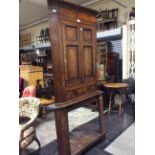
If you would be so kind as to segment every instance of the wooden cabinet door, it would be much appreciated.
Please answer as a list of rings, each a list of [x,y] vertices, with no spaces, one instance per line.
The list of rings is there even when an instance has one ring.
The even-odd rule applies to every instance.
[[[93,81],[96,77],[96,68],[95,70],[96,63],[95,65],[96,61],[96,57],[95,53],[96,47],[95,48],[96,43],[94,42],[97,40],[94,40],[94,35],[96,35],[95,32],[95,28],[94,26],[90,26],[85,24],[80,24],[80,38],[81,54],[82,52],[81,57],[81,68],[83,68],[82,73],[82,78],[83,76],[82,81],[85,82],[89,82]]]
[[[107,55],[107,71],[108,75],[112,77],[112,81],[115,82],[119,82],[120,81],[119,78],[119,54],[114,52],[108,52]]]
[[[62,20],[62,30],[63,48],[62,52],[64,64],[65,80],[65,86],[71,86],[79,84],[81,81],[81,76],[80,59],[80,42],[79,25],[75,22],[71,22],[66,20]]]

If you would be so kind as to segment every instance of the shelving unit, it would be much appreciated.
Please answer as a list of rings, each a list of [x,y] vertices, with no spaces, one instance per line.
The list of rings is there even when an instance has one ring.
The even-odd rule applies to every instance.
[[[44,43],[28,46],[26,46],[19,49],[20,51],[21,63],[24,67],[25,64],[33,65],[31,66],[38,67],[42,67],[42,78],[39,78],[41,77],[37,75],[36,74],[35,79],[33,82],[33,85],[36,85],[41,84],[43,89],[45,89],[46,91],[47,86],[46,88],[47,84],[52,88],[50,90],[54,89],[53,88],[53,78],[54,80],[53,73],[53,68],[51,62],[51,43],[49,42],[45,43]],[[27,58],[27,62],[23,63],[23,58]],[[28,85],[32,83],[28,82]],[[50,94],[50,93],[51,92],[47,93]],[[50,83],[49,81],[50,79]],[[52,93],[51,95],[53,95]]]
[[[33,51],[38,49],[42,49],[49,48],[51,47],[51,43],[49,42],[41,44],[27,46],[19,48],[19,50],[28,51]]]
[[[118,9],[113,9],[111,10],[104,10],[98,13],[97,18],[97,30],[100,31],[108,30],[117,28],[118,26],[118,20],[117,22],[118,18]]]

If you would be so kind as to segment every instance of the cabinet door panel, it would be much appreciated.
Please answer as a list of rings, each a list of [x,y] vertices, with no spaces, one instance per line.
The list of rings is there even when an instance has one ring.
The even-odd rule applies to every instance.
[[[80,27],[81,44],[82,54],[82,58],[81,56],[82,61],[83,73],[82,71],[83,82],[92,82],[96,77],[96,73],[95,64],[96,60],[95,51],[96,50],[94,36],[95,34],[96,36],[95,32],[95,28],[94,26],[90,26],[83,24],[81,24]]]
[[[83,32],[83,41],[87,41],[85,42],[89,41],[87,42],[92,42],[92,30],[90,29],[85,29],[84,27]]]
[[[79,25],[78,27],[77,23],[68,21],[67,20],[63,20],[62,22],[63,40],[63,54],[65,73],[65,86],[69,86],[76,85],[78,83],[80,83],[80,65],[79,67],[80,63],[79,47]]]
[[[84,57],[84,78],[87,77],[92,77],[93,75],[93,47],[91,46],[84,46],[83,49],[84,55],[83,53]]]
[[[79,71],[79,63],[78,59],[79,55],[78,52],[78,48],[77,46],[69,45],[67,47],[67,53],[66,51],[67,57],[67,67],[68,71],[67,76],[68,81],[72,81],[76,80],[80,78]]]
[[[66,40],[69,41],[77,41],[78,39],[78,30],[76,26],[74,26],[66,25],[65,28],[66,32],[65,30],[66,35],[65,33],[66,37]]]

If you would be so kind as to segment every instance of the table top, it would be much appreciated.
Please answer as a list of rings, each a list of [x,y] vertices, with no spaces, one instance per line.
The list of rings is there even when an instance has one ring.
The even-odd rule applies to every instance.
[[[40,101],[42,105],[46,105],[53,104],[55,101],[53,98],[51,99],[40,98]]]
[[[128,86],[128,84],[124,83],[106,83],[102,85],[107,88],[117,89],[122,88],[127,88]]]

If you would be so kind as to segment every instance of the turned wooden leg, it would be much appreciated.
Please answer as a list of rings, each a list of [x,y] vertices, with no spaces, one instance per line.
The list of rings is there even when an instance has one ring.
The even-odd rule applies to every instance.
[[[122,102],[119,106],[119,115],[121,115],[122,107]]]
[[[120,92],[120,95],[122,102],[119,106],[119,114],[120,116],[123,110],[123,106],[124,102],[123,96]]]
[[[56,125],[57,137],[58,145],[59,155],[71,155],[70,144],[69,128],[68,123],[68,114],[67,110],[61,109],[59,110],[55,110],[55,121]]]
[[[112,103],[112,91],[111,89],[110,93],[109,106],[108,114],[110,114]]]
[[[103,105],[104,107],[103,99],[103,95],[100,95],[99,98],[99,103],[98,107],[99,115],[99,124],[101,132],[102,135],[105,131],[104,128],[104,119],[103,110],[104,112]]]
[[[42,108],[42,115],[44,118],[47,114],[47,110],[45,105],[43,105]]]
[[[47,110],[46,106],[41,104],[40,109],[39,117],[44,118],[47,114]]]

